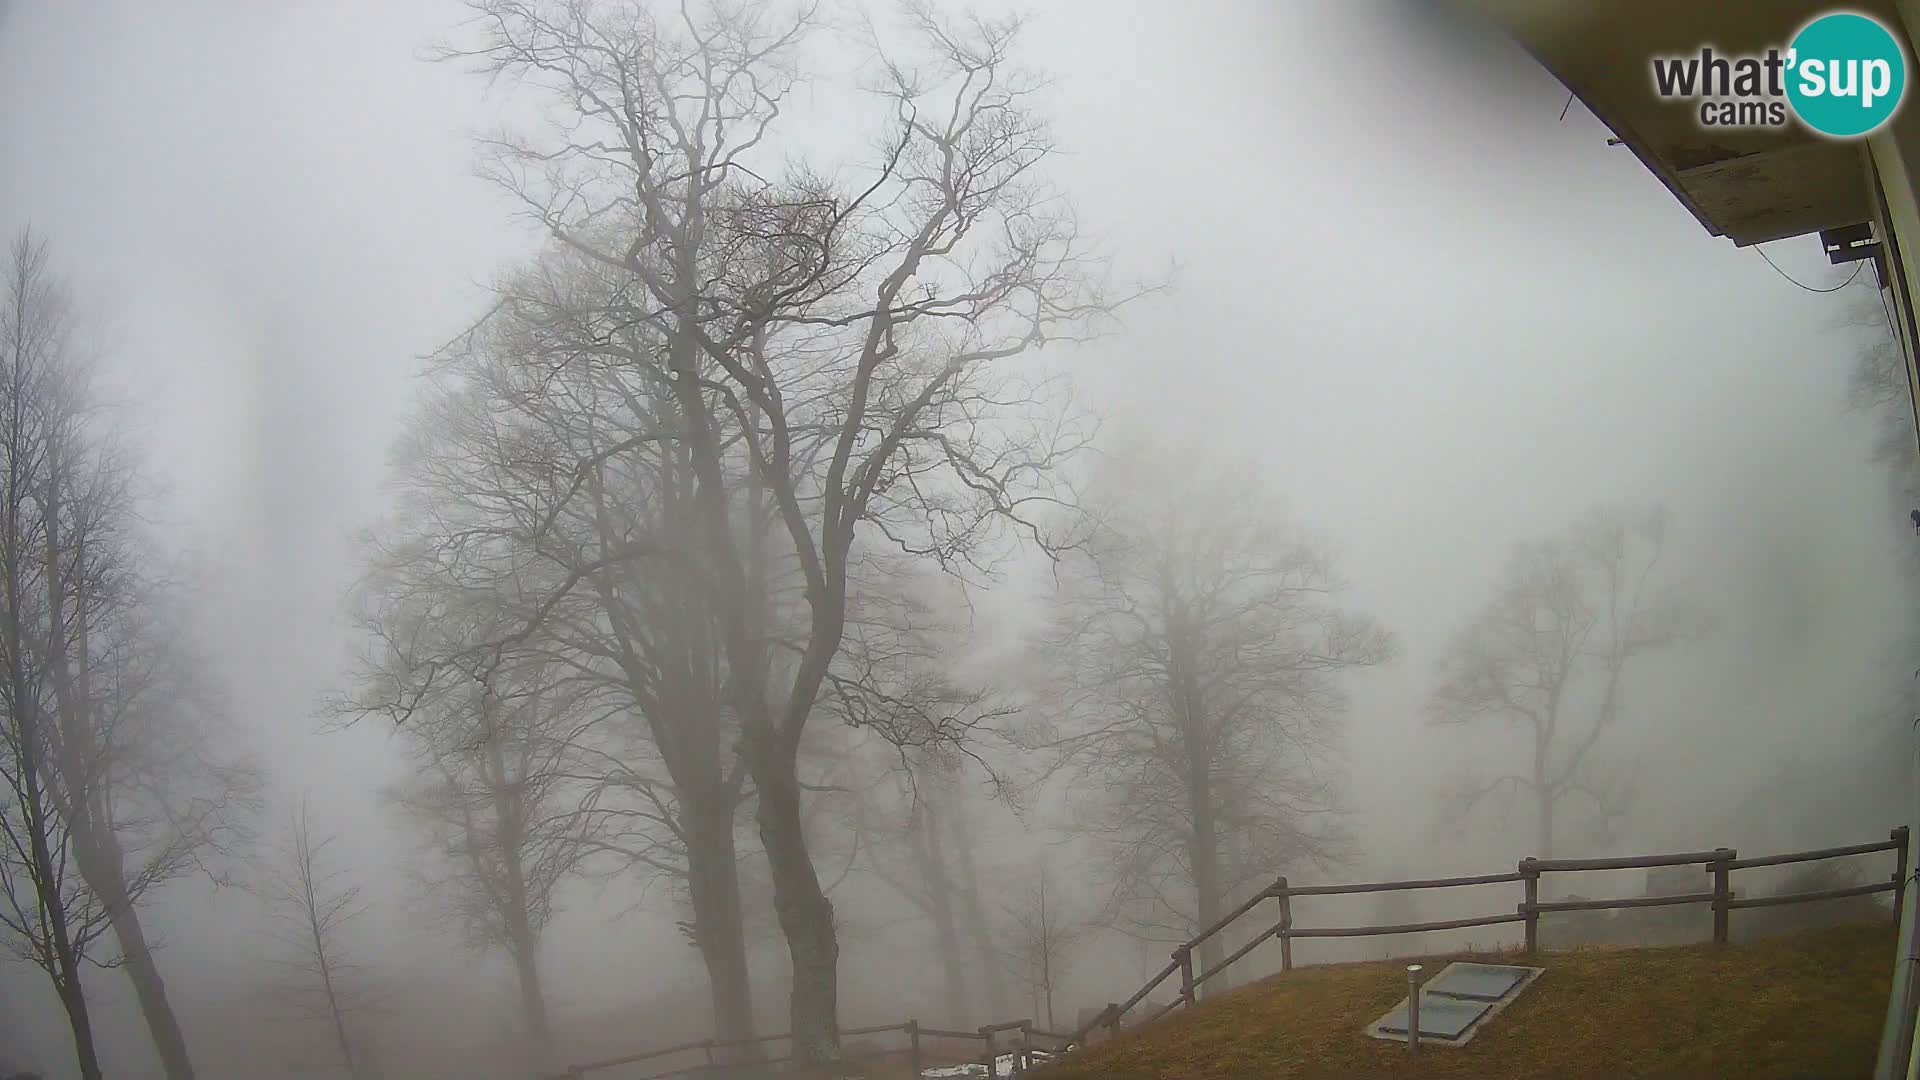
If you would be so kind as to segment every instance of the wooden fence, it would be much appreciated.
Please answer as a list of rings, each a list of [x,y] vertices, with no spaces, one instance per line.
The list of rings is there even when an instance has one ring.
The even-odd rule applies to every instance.
[[[937,1065],[983,1064],[989,1080],[998,1077],[998,1059],[1011,1054],[1013,1060],[1009,1075],[1017,1075],[1032,1067],[1036,1055],[1047,1056],[1064,1051],[1072,1041],[1072,1036],[1036,1028],[1031,1019],[1002,1022],[967,1031],[927,1027],[912,1019],[900,1023],[840,1030],[841,1039],[897,1033],[904,1034],[906,1046],[873,1057],[904,1057],[911,1076],[918,1077],[926,1068]],[[784,1033],[730,1041],[705,1040],[683,1043],[634,1054],[575,1065],[545,1080],[564,1080],[680,1054],[704,1052],[705,1062],[668,1068],[648,1075],[643,1080],[665,1080],[670,1077],[690,1077],[792,1061],[791,1054],[746,1061],[717,1062],[715,1051],[790,1040],[790,1034]],[[927,1040],[978,1041],[984,1043],[984,1056],[977,1060],[930,1053]]]
[[[1732,849],[1602,859],[1521,859],[1514,872],[1464,877],[1351,884],[1294,886],[1283,876],[1172,952],[1172,960],[1125,1002],[1110,1003],[1090,1021],[1072,1033],[1046,1032],[1025,1018],[964,1031],[924,1027],[915,1021],[840,1031],[843,1038],[900,1032],[906,1036],[905,1057],[914,1078],[928,1066],[923,1039],[980,1040],[989,1080],[997,1077],[996,1061],[1003,1051],[1012,1054],[1014,1075],[1032,1066],[1035,1053],[1057,1052],[1083,1043],[1100,1027],[1117,1034],[1126,1014],[1178,973],[1180,995],[1140,1021],[1148,1024],[1179,1008],[1197,1004],[1199,988],[1269,940],[1279,940],[1282,972],[1293,970],[1292,942],[1297,939],[1387,936],[1523,923],[1527,953],[1538,951],[1540,914],[1705,904],[1712,905],[1714,943],[1728,942],[1730,914],[1735,910],[1822,901],[1893,892],[1896,920],[1904,903],[1907,878],[1907,826],[1899,826],[1884,841],[1743,859]],[[1303,928],[1293,923],[1293,898],[1508,884],[1522,884],[1524,896],[1513,911],[1476,917],[1402,924]],[[1896,868],[1888,881],[1774,896],[1744,898],[1734,895],[1730,875],[1738,870],[1870,854],[1885,851],[1896,852]],[[1679,894],[1592,900],[1540,901],[1539,884],[1543,874],[1646,868],[1700,864],[1712,877],[1712,890]],[[715,1050],[789,1040],[788,1034],[725,1042],[708,1039],[621,1057],[572,1066],[549,1080],[563,1080],[674,1055],[703,1051],[706,1061],[650,1074],[645,1080],[697,1075],[741,1066],[716,1061]],[[1269,900],[1277,904],[1277,920],[1204,972],[1194,970],[1194,951]],[[756,1064],[774,1064],[791,1060],[790,1055],[762,1059]]]
[[[1279,940],[1282,972],[1293,969],[1292,940],[1306,938],[1370,937],[1524,923],[1526,952],[1537,952],[1540,915],[1544,913],[1641,908],[1694,904],[1712,905],[1714,943],[1727,943],[1731,911],[1893,892],[1896,921],[1904,903],[1908,871],[1907,826],[1899,826],[1883,841],[1743,859],[1732,849],[1604,859],[1521,859],[1514,872],[1464,877],[1337,885],[1292,886],[1284,876],[1172,952],[1172,960],[1125,1002],[1112,1003],[1069,1037],[1072,1044],[1081,1044],[1100,1026],[1117,1033],[1126,1014],[1177,973],[1180,995],[1142,1020],[1148,1024],[1183,1006],[1194,1006],[1201,986],[1269,940]],[[1292,898],[1492,885],[1520,882],[1525,893],[1513,912],[1468,918],[1401,924],[1342,927],[1298,927],[1293,922]],[[1712,891],[1609,899],[1542,902],[1538,894],[1542,874],[1701,864],[1712,877]],[[1896,868],[1888,881],[1766,897],[1736,898],[1731,885],[1732,871],[1884,852],[1896,852]],[[1211,968],[1195,973],[1194,951],[1269,900],[1276,902],[1278,919]]]

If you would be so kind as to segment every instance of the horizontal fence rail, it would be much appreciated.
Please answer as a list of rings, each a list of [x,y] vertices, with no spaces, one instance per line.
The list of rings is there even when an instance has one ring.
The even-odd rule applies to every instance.
[[[1033,1067],[1035,1053],[1047,1057],[1064,1051],[1075,1043],[1075,1035],[1038,1029],[1030,1018],[985,1025],[972,1030],[945,1029],[920,1025],[915,1019],[893,1024],[839,1029],[841,1038],[900,1033],[907,1035],[907,1045],[875,1054],[872,1058],[906,1056],[916,1077],[929,1064],[977,1064],[985,1066],[990,1080],[998,1077],[998,1059],[1011,1053],[1014,1063],[1010,1077]],[[704,1051],[708,1060],[651,1073],[639,1080],[665,1080],[719,1071],[749,1069],[794,1061],[792,1054],[729,1062],[715,1062],[713,1052],[791,1039],[789,1032],[725,1041],[709,1039],[672,1045],[634,1054],[573,1065],[543,1080],[565,1080],[677,1054]],[[949,1040],[978,1040],[986,1045],[982,1060],[927,1062],[921,1042],[922,1037]],[[1001,1044],[997,1037],[1015,1032],[1013,1040]]]
[[[1907,871],[1907,826],[1892,829],[1888,840],[1745,859],[1730,849],[1585,859],[1522,858],[1513,872],[1444,878],[1349,884],[1291,886],[1285,876],[1173,952],[1174,961],[1124,1004],[1112,1005],[1072,1035],[1075,1044],[1083,1044],[1096,1029],[1118,1033],[1124,1014],[1177,971],[1182,974],[1181,996],[1141,1021],[1146,1024],[1178,1008],[1195,1004],[1199,987],[1270,939],[1280,941],[1282,972],[1292,970],[1291,943],[1294,939],[1375,937],[1525,923],[1527,953],[1538,951],[1538,927],[1541,914],[1708,904],[1713,908],[1715,943],[1728,941],[1730,911],[1819,901],[1893,892],[1896,918],[1903,904]],[[1345,927],[1303,927],[1292,924],[1292,898],[1510,884],[1523,884],[1525,895],[1512,912],[1477,917],[1401,924]],[[1849,887],[1758,898],[1735,898],[1729,876],[1736,870],[1877,853],[1895,852],[1898,865],[1889,880]],[[1541,875],[1696,865],[1713,875],[1713,890],[1671,895],[1590,900],[1540,901],[1537,889]],[[1193,951],[1267,899],[1279,901],[1281,921],[1265,929],[1223,961],[1196,975],[1189,960]]]
[[[1587,911],[1655,907],[1716,901],[1718,895],[1713,892],[1612,899],[1545,902],[1524,904],[1522,918],[1525,913]]]
[[[1732,909],[1749,909],[1802,903],[1867,895],[1885,892],[1897,892],[1900,888],[1899,883],[1889,881],[1862,885],[1764,897],[1731,899],[1726,905]]]
[[[1897,837],[1884,841],[1746,859],[1735,859],[1730,864],[1730,869],[1739,869],[1796,863],[1865,854],[1892,849],[1897,845],[1904,845],[1904,840]]]
[[[1503,914],[1450,920],[1391,925],[1325,928],[1294,928],[1284,932],[1291,938],[1330,938],[1388,936],[1407,933],[1432,932],[1525,921],[1526,916],[1522,914]]]
[[[1282,876],[1173,951],[1171,961],[1126,1000],[1109,1004],[1089,1022],[1071,1033],[1044,1032],[1027,1019],[989,1024],[970,1031],[924,1027],[916,1021],[840,1030],[843,1037],[905,1033],[907,1045],[884,1056],[906,1055],[916,1078],[926,1065],[921,1038],[982,1041],[988,1080],[997,1080],[997,1061],[1003,1052],[1012,1054],[1014,1076],[1032,1067],[1036,1052],[1046,1055],[1085,1045],[1094,1031],[1105,1029],[1110,1037],[1121,1031],[1123,1018],[1177,974],[1180,978],[1178,995],[1144,1015],[1139,1024],[1149,1024],[1178,1009],[1197,1004],[1199,988],[1270,940],[1280,942],[1282,973],[1293,970],[1291,943],[1294,939],[1374,937],[1525,923],[1525,952],[1538,951],[1538,927],[1541,914],[1708,904],[1713,910],[1715,944],[1729,941],[1729,913],[1735,911],[1893,893],[1896,920],[1906,900],[1908,827],[1899,826],[1883,841],[1741,859],[1733,849],[1589,859],[1521,859],[1513,872],[1460,877],[1349,884],[1293,886]],[[1515,884],[1524,886],[1524,898],[1509,912],[1474,917],[1400,924],[1341,927],[1298,927],[1293,923],[1292,898]],[[1712,891],[1592,900],[1540,901],[1537,888],[1543,874],[1638,869],[1699,864],[1713,879]],[[1897,866],[1889,879],[1859,885],[1762,897],[1735,897],[1729,880],[1733,871],[1879,853],[1894,852]],[[682,1053],[704,1052],[707,1061],[651,1074],[650,1080],[790,1061],[791,1055],[730,1064],[714,1062],[714,1052],[791,1039],[786,1033],[725,1041],[701,1040],[573,1066],[547,1080],[564,1080]],[[1211,968],[1195,972],[1194,951],[1271,900],[1277,902],[1279,918]],[[1036,1038],[1054,1043],[1051,1049],[1034,1045]]]
[[[1716,851],[1594,859],[1523,859],[1521,873],[1533,872],[1558,872],[1648,868],[1664,866],[1711,863],[1734,854],[1730,849],[1718,849]]]
[[[1464,877],[1353,884],[1291,887],[1287,890],[1291,896],[1344,895],[1387,891],[1405,891],[1520,882],[1525,875],[1515,872]]]

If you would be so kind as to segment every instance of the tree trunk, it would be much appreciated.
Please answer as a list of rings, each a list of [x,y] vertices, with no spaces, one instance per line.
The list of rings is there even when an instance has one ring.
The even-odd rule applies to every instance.
[[[771,759],[757,752],[753,757],[759,831],[771,873],[777,915],[788,945],[791,965],[790,1028],[794,1058],[802,1063],[823,1064],[839,1061],[837,1010],[837,937],[832,906],[821,887],[807,847],[801,816],[801,794],[791,754]]]
[[[523,1005],[523,1016],[530,1052],[540,1072],[552,1065],[553,1047],[545,999],[538,968],[539,936],[531,922],[531,899],[527,885],[524,861],[528,835],[526,810],[521,795],[522,775],[509,770],[497,715],[497,700],[490,685],[483,687],[481,707],[488,753],[488,780],[495,818],[495,839],[504,871],[506,892],[503,916]],[[537,694],[528,707],[536,711],[540,708]]]
[[[1038,884],[1039,909],[1040,981],[1043,989],[1046,1021],[1049,1030],[1056,1030],[1053,1015],[1053,998],[1055,987],[1053,964],[1057,943],[1056,932],[1047,903],[1047,880],[1043,872]]]
[[[916,804],[915,843],[922,871],[921,875],[937,935],[943,971],[948,1026],[966,1026],[975,1022],[969,997],[952,894],[952,888],[946,869],[938,816],[923,798]]]
[[[970,931],[974,939],[983,973],[984,1008],[990,1014],[996,1014],[1007,1007],[1009,1001],[999,954],[994,945],[994,935],[981,890],[964,794],[956,793],[943,817],[951,824],[960,875],[960,895]]]
[[[1218,840],[1209,787],[1202,785],[1195,794],[1193,828],[1189,853],[1196,899],[1196,933],[1213,925],[1220,917],[1223,909],[1218,864]],[[1201,943],[1194,956],[1196,977],[1215,967],[1223,957],[1222,934],[1216,933]],[[1223,973],[1213,977],[1202,989],[1203,994],[1217,993],[1228,988],[1227,976]]]
[[[1055,1031],[1059,1030],[1055,1023],[1054,1010],[1054,981],[1051,969],[1051,959],[1046,960],[1045,987],[1044,994],[1045,1016],[1048,1030]]]
[[[810,635],[788,694],[775,707],[767,698],[768,639],[756,631],[764,601],[757,564],[750,570],[735,541],[721,446],[714,430],[700,370],[702,347],[689,320],[697,306],[704,210],[698,195],[689,199],[684,242],[675,245],[675,277],[686,290],[668,338],[667,357],[694,478],[694,502],[706,525],[706,544],[715,568],[734,702],[741,717],[743,741],[758,802],[757,821],[772,880],[776,913],[788,946],[791,965],[790,1033],[792,1056],[802,1064],[830,1064],[839,1061],[837,1010],[837,939],[832,906],[821,887],[805,840],[796,760],[799,735],[843,634],[846,597],[844,570],[830,583],[815,576],[808,581],[808,601],[814,615]],[[750,480],[757,503],[758,485],[768,480],[755,474]]]
[[[707,971],[714,1036],[718,1043],[752,1039],[756,1032],[738,868],[735,824],[740,795],[737,779],[730,780],[731,763],[723,761],[721,713],[722,677],[708,632],[712,615],[698,591],[670,592],[667,607],[680,635],[671,664],[649,659],[613,590],[609,574],[595,577],[618,644],[628,686],[667,769],[674,790],[684,808],[688,891],[693,914],[693,938]],[[759,1061],[765,1056],[758,1042],[723,1050],[725,1060]],[[602,509],[598,525],[603,559],[614,546],[613,533]],[[661,469],[661,485],[675,490],[684,480],[673,462]],[[592,490],[598,504],[605,495],[596,482]],[[762,591],[750,584],[746,595],[760,597]],[[665,511],[671,521],[675,505]]]
[[[101,1080],[102,1074],[94,1041],[88,1005],[79,981],[79,965],[76,957],[71,956],[70,950],[64,950],[58,962],[63,971],[62,985],[57,993],[67,1014],[75,1045],[76,1058],[82,1080]]]
[[[47,933],[58,972],[49,972],[70,1024],[82,1080],[100,1080],[101,1074],[89,1013],[80,976],[81,959],[73,941],[65,906],[65,898],[59,891],[60,871],[56,868],[48,838],[49,831],[38,771],[37,723],[31,716],[38,707],[19,691],[24,682],[17,650],[13,658],[16,702],[26,702],[27,718],[19,720],[17,733],[26,807],[27,829],[38,903],[47,923]]]
[[[343,1063],[350,1074],[358,1075],[352,1044],[346,1029],[343,1012],[333,983],[331,967],[324,945],[324,936],[320,931],[317,921],[310,917],[309,924],[313,932],[317,960],[330,1020]]]
[[[1187,799],[1191,822],[1188,856],[1196,902],[1196,934],[1212,926],[1222,914],[1220,842],[1212,781],[1212,741],[1208,727],[1209,718],[1199,687],[1196,643],[1188,636],[1184,614],[1177,612],[1172,624],[1171,647],[1174,700],[1180,723],[1186,766]],[[1193,959],[1196,977],[1216,966],[1223,957],[1222,935],[1216,934],[1203,941]],[[1224,973],[1211,979],[1202,991],[1209,994],[1226,990],[1229,984]]]
[[[61,888],[62,875],[53,858],[47,804],[41,783],[42,755],[39,726],[42,713],[37,688],[30,685],[25,666],[25,635],[20,616],[18,494],[9,503],[4,543],[7,566],[5,606],[7,619],[6,633],[16,761],[23,798],[33,882],[57,971],[48,971],[69,1020],[82,1080],[100,1080],[101,1073],[80,974],[80,957],[74,945]],[[17,430],[19,405],[16,401],[14,422]]]
[[[168,999],[166,989],[127,884],[124,852],[109,816],[107,802],[95,792],[74,808],[75,821],[71,823],[77,866],[83,879],[103,904],[123,955],[123,968],[134,987],[139,1006],[167,1080],[193,1080],[195,1075],[184,1034]],[[69,745],[87,748],[72,765],[79,768],[96,757],[91,738],[90,715],[76,703],[69,711],[70,723],[66,738]],[[89,659],[83,627],[79,651],[83,681]],[[65,686],[65,662],[56,652],[57,686]],[[85,693],[78,695],[80,702],[87,700]]]
[[[1553,850],[1555,796],[1547,781],[1547,767],[1544,740],[1537,739],[1534,760],[1534,775],[1533,786],[1537,801],[1536,842],[1537,857],[1543,859],[1552,858]]]
[[[523,923],[514,928],[515,937],[524,935],[529,939],[512,950],[522,1002],[523,1013],[528,1029],[531,1052],[539,1072],[543,1074],[554,1065],[554,1052],[545,997],[538,967],[537,945]]]
[[[751,1039],[756,1032],[737,860],[732,801],[723,791],[716,806],[688,806],[688,880],[696,944],[707,971],[716,1042]],[[726,1051],[727,1060],[759,1060],[762,1055],[758,1043]]]
[[[329,1018],[344,1065],[349,1074],[358,1076],[353,1047],[346,1028],[343,1011],[333,979],[332,962],[327,945],[327,935],[321,923],[321,912],[312,882],[312,857],[306,853],[303,871],[303,893],[306,921],[315,963],[319,973]],[[303,840],[302,845],[303,854],[307,850]]]
[[[145,935],[138,913],[126,893],[117,841],[109,837],[105,842],[113,844],[115,850],[108,854],[109,869],[93,887],[106,907],[124,959],[124,969],[135,990],[141,1012],[168,1080],[192,1080],[195,1075],[184,1035],[166,994],[165,986]]]

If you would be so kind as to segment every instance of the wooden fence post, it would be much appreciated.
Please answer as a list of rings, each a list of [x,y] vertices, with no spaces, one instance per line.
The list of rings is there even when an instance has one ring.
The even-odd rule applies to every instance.
[[[923,1068],[920,1026],[916,1020],[911,1019],[906,1022],[905,1027],[909,1042],[909,1051],[910,1065],[913,1077],[917,1080],[921,1075]]]
[[[986,1050],[985,1063],[987,1071],[987,1080],[998,1080],[997,1071],[997,1058],[995,1044],[994,1033],[990,1027],[983,1026],[978,1030],[985,1040]]]
[[[1288,877],[1282,876],[1277,879],[1274,889],[1280,909],[1279,932],[1283,973],[1292,970],[1292,951],[1290,931],[1292,927],[1292,918]]]
[[[1182,983],[1181,998],[1185,1007],[1192,1008],[1196,1003],[1196,996],[1191,949],[1191,945],[1183,945],[1173,953],[1173,957],[1179,965]]]
[[[1538,888],[1540,872],[1535,858],[1528,857],[1521,860],[1517,871],[1524,876],[1524,899],[1519,911],[1525,918],[1525,951],[1529,956],[1538,952],[1538,936],[1539,914],[1537,907],[1539,900]]]
[[[712,1066],[715,1062],[714,1052],[715,1041],[709,1037],[703,1044],[707,1065]]]
[[[1031,1020],[1023,1020],[1019,1029],[1021,1040],[1020,1046],[1017,1052],[1016,1063],[1021,1073],[1032,1068],[1032,1034],[1033,1026]]]
[[[1908,876],[1910,872],[1908,843],[1909,833],[1908,827],[1903,825],[1891,830],[1890,839],[1896,843],[1896,866],[1894,882],[1894,924],[1899,925],[1903,912]]]
[[[1120,1032],[1121,1024],[1121,1008],[1119,1004],[1110,1002],[1107,1006],[1106,1013],[1106,1021],[1109,1032],[1109,1039],[1116,1038]]]
[[[1735,853],[1725,848],[1717,848],[1715,860],[1709,865],[1714,877],[1714,897],[1712,904],[1714,915],[1714,941],[1716,945],[1726,945],[1729,940],[1729,928],[1731,891],[1730,886],[1730,865]]]

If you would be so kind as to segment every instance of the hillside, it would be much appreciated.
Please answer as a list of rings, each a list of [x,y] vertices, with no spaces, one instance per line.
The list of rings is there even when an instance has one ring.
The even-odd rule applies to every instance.
[[[1595,948],[1547,954],[1530,962],[1547,970],[1528,991],[1465,1047],[1426,1045],[1416,1064],[1403,1044],[1366,1037],[1362,1028],[1405,996],[1404,961],[1377,962],[1302,969],[1228,992],[1194,1010],[1089,1049],[1032,1074],[1036,1080],[1151,1078],[1432,1077],[1869,1076],[1872,1071],[1893,968],[1895,936],[1890,924],[1879,923],[1823,928],[1725,947]],[[1426,962],[1433,972],[1455,957],[1435,957]]]

